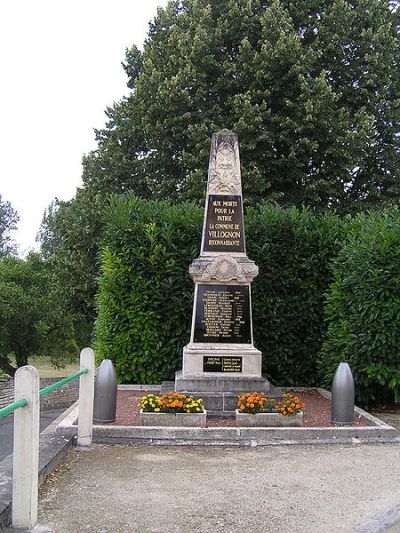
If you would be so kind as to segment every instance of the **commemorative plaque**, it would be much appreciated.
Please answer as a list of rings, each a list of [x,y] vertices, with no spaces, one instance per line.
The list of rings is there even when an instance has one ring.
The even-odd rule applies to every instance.
[[[207,252],[244,252],[244,240],[243,221],[241,197],[238,195],[209,195],[206,211],[206,219],[203,251]]]
[[[207,356],[203,356],[203,372],[242,372],[242,357],[223,357]]]
[[[216,343],[220,342],[227,343],[251,343],[250,316],[249,285],[214,285],[199,284],[198,287],[195,317],[195,323],[194,342]]]

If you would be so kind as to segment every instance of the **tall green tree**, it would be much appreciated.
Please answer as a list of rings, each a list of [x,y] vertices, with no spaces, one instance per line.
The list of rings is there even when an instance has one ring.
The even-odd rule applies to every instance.
[[[19,217],[16,211],[14,210],[9,202],[2,199],[2,195],[0,193],[0,258],[4,257],[11,254],[15,252],[16,248],[15,244],[12,239],[10,232],[16,229]]]
[[[131,94],[107,110],[108,122],[105,128],[97,132],[98,148],[85,158],[83,179],[86,187],[102,194],[131,190],[139,196],[178,200],[203,198],[211,133],[224,127],[234,130],[240,138],[244,195],[248,202],[263,198],[275,199],[283,204],[350,211],[385,201],[397,202],[400,194],[399,97],[399,17],[395,5],[384,0],[314,0],[310,1],[272,0],[187,0],[170,2],[165,9],[159,9],[142,52],[135,45],[127,52],[125,66]]]
[[[8,257],[0,260],[0,369],[8,374],[13,375],[18,367],[28,364],[28,359],[36,355],[48,355],[55,366],[62,366],[64,361],[70,357],[77,354],[77,347],[74,340],[73,322],[64,305],[65,300],[62,289],[55,280],[48,262],[43,260],[39,255],[31,253],[25,260],[14,257]]]
[[[380,0],[185,0],[171,1],[165,9],[160,9],[150,27],[143,51],[134,45],[127,51],[124,65],[131,93],[106,110],[107,125],[96,133],[98,147],[83,159],[83,186],[72,201],[61,204],[49,225],[54,229],[45,237],[47,253],[57,254],[62,278],[74,308],[91,322],[94,316],[99,243],[102,230],[101,214],[111,195],[131,192],[143,198],[165,199],[177,202],[189,199],[202,201],[204,197],[211,134],[225,126],[239,134],[244,198],[248,206],[266,198],[287,206],[308,206],[315,210],[328,208],[340,213],[353,212],[382,203],[397,204],[400,197],[400,115],[399,21],[398,2]]]
[[[55,200],[44,213],[43,221],[37,237],[41,245],[42,255],[49,260],[49,265],[55,278],[63,289],[63,297],[68,306],[68,311],[74,316],[74,327],[78,344],[82,347],[90,342],[93,323],[96,315],[95,296],[97,289],[98,259],[98,250],[101,228],[101,213],[106,200],[102,196],[90,197],[85,189],[79,189],[73,199],[67,202]]]

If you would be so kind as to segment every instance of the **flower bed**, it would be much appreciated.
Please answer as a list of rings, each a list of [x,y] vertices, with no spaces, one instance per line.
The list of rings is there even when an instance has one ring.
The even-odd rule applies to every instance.
[[[183,394],[170,392],[161,396],[150,394],[141,397],[140,403],[139,424],[145,426],[162,426],[195,427],[206,427],[206,412],[201,398],[197,399]]]
[[[303,414],[304,404],[298,397],[291,393],[285,393],[281,399],[266,396],[262,393],[252,392],[254,393],[245,393],[238,397],[237,408],[235,412],[236,421],[236,425],[242,427],[246,426],[253,427],[297,427],[303,425]]]
[[[303,427],[334,427],[331,421],[331,403],[329,399],[323,396],[315,389],[309,389],[296,393],[306,405],[304,410]],[[146,391],[136,390],[118,390],[117,397],[117,420],[110,425],[125,426],[135,426],[140,425],[139,417],[140,408],[139,406],[141,398]],[[236,425],[235,417],[230,418],[216,417],[211,417],[207,416],[207,427],[232,427]],[[366,426],[368,424],[362,416],[355,414],[354,421],[354,426]]]

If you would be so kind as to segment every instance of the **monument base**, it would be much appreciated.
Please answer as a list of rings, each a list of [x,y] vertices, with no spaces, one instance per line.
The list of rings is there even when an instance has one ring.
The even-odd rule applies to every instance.
[[[221,416],[225,417],[234,416],[238,397],[241,393],[254,391],[263,392],[268,395],[274,395],[275,392],[274,387],[271,388],[269,381],[259,376],[251,376],[214,373],[203,374],[183,375],[182,371],[177,371],[175,379],[175,391],[197,397],[201,397],[206,408],[208,416]],[[170,390],[169,382],[163,383],[162,392]]]
[[[183,370],[176,372],[174,391],[187,394],[191,394],[196,397],[202,397],[209,416],[234,416],[238,397],[241,393],[254,391],[272,394],[270,383],[261,376],[261,352],[252,345],[216,344],[194,344],[188,344],[183,351]]]
[[[235,376],[256,377],[260,377],[262,372],[262,353],[252,345],[234,344],[222,344],[191,343],[183,348],[183,362],[182,373],[184,377],[188,375],[208,375],[212,373],[216,373],[222,377],[228,373]]]
[[[255,391],[260,392],[269,393],[270,389],[270,384],[265,378],[254,376],[215,373],[184,375],[181,371],[177,371],[175,377],[175,392],[201,393],[208,392],[212,393],[215,392],[234,393],[237,395],[244,392],[251,392]]]

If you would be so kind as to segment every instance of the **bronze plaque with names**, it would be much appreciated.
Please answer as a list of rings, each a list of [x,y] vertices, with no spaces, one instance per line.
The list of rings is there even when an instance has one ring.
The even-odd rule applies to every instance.
[[[203,356],[203,372],[242,372],[242,357],[236,356],[232,357],[222,356]]]
[[[199,284],[197,290],[197,294],[195,319],[194,342],[211,343],[228,343],[251,344],[250,303],[249,285],[229,285]]]
[[[210,195],[208,200],[206,220],[203,250],[209,252],[227,252],[232,253],[245,251],[244,242],[244,233],[241,195]]]

